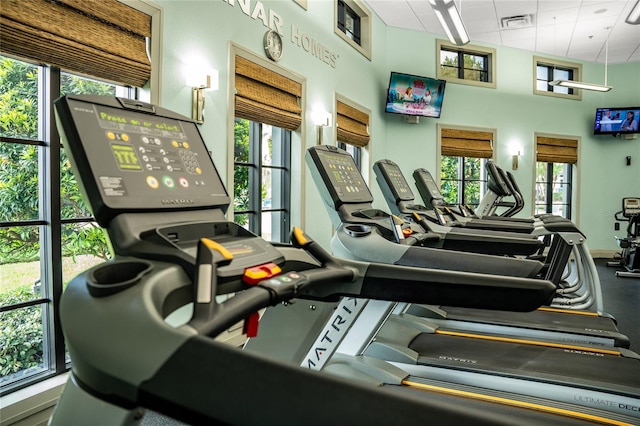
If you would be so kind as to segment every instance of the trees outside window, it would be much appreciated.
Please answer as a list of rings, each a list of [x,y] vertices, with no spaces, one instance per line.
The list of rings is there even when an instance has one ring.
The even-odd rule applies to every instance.
[[[441,156],[441,190],[445,202],[449,204],[463,204],[471,206],[475,206],[479,205],[481,198],[486,191],[485,159],[481,158],[476,158],[452,156]]]
[[[243,119],[236,119],[234,127],[234,221],[267,240],[277,242],[288,242],[290,230],[289,218],[290,212],[290,164],[291,132],[280,128]]]
[[[5,393],[65,371],[68,359],[56,313],[63,288],[78,273],[111,257],[105,233],[95,222],[81,195],[68,158],[60,141],[50,112],[52,102],[60,95],[82,93],[131,97],[134,90],[65,73],[53,67],[38,66],[0,55],[0,273],[2,284],[0,290],[0,392]]]
[[[536,162],[536,177],[535,214],[539,214],[550,213],[571,219],[572,180],[572,164],[560,163]]]

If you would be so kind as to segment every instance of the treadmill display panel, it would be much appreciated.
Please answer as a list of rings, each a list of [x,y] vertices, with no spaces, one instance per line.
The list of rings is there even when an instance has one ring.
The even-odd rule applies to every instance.
[[[371,202],[373,198],[363,178],[350,154],[343,150],[334,151],[320,150],[319,148],[316,152],[320,161],[320,166],[325,175],[328,179],[334,192],[332,196],[344,203],[350,203]]]
[[[65,144],[73,160],[73,165],[81,175],[91,174],[93,179],[83,179],[85,195],[89,198],[93,212],[99,222],[126,211],[158,211],[214,207],[226,207],[229,203],[229,198],[195,123],[178,115],[162,115],[163,109],[155,107],[153,114],[120,107],[115,98],[106,97],[104,103],[90,102],[96,97],[84,99],[79,96],[66,99],[68,109],[58,107],[59,119],[65,135]]]
[[[413,201],[415,198],[402,172],[397,164],[388,160],[379,162],[378,164],[390,188],[394,193],[396,201]]]
[[[432,176],[428,171],[424,170],[416,171],[416,177],[420,179],[420,180],[428,190],[430,194],[432,199],[443,199],[442,195],[435,182]]]

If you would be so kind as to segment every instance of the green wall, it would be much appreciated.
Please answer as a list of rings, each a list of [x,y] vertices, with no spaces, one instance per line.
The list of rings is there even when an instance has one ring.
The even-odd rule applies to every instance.
[[[583,92],[582,102],[533,95],[533,52],[493,46],[497,50],[497,90],[454,84],[447,85],[442,116],[439,120],[423,118],[419,124],[405,124],[402,117],[383,113],[389,71],[395,71],[436,76],[435,36],[430,34],[387,27],[374,14],[372,27],[373,51],[371,62],[333,33],[333,1],[309,0],[307,11],[292,1],[187,1],[173,0],[155,2],[164,8],[161,104],[190,116],[191,89],[185,86],[186,65],[195,58],[219,70],[220,89],[206,94],[205,122],[201,130],[222,176],[226,177],[230,169],[228,104],[233,91],[229,86],[230,43],[264,58],[262,38],[267,29],[261,21],[244,13],[240,4],[250,5],[249,13],[262,6],[267,15],[271,9],[283,19],[284,54],[278,65],[305,78],[304,123],[294,137],[294,201],[303,200],[293,206],[293,225],[302,225],[309,235],[328,247],[332,229],[314,185],[304,166],[302,158],[305,148],[316,144],[316,128],[310,122],[310,109],[318,104],[333,113],[336,92],[371,110],[370,166],[378,159],[388,158],[397,162],[408,176],[417,167],[436,169],[436,123],[496,128],[498,137],[495,146],[497,163],[510,170],[509,144],[515,142],[524,148],[519,169],[513,172],[528,199],[524,215],[530,215],[533,184],[534,133],[539,132],[581,137],[576,200],[579,214],[574,218],[587,236],[591,250],[616,250],[613,213],[620,209],[622,196],[640,196],[640,139],[630,140],[592,135],[591,125],[596,106],[640,106],[640,62],[608,66],[608,83],[615,88],[608,93]],[[323,62],[291,41],[292,25],[338,55],[335,68]],[[604,82],[604,65],[583,63],[583,80],[595,82]],[[377,207],[387,209],[373,177],[370,181]],[[324,130],[325,143],[335,139],[335,126]],[[625,156],[632,156],[632,167],[625,166]]]

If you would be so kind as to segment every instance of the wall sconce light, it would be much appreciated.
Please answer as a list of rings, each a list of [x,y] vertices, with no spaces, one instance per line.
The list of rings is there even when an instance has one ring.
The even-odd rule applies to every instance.
[[[312,121],[317,127],[317,145],[323,145],[323,131],[324,127],[331,127],[331,114],[321,109],[314,109],[311,113]]]
[[[218,75],[218,71],[214,69],[210,69],[204,70],[195,68],[191,68],[188,72],[186,85],[192,87],[192,118],[195,122],[200,124],[204,123],[204,111],[205,101],[204,94],[205,90],[211,91],[218,90],[219,86]]]
[[[521,155],[522,149],[521,147],[517,146],[512,146],[510,149],[512,156],[512,170],[518,170],[518,166],[519,156]]]
[[[449,40],[456,45],[460,46],[469,43],[470,39],[459,12],[453,0],[429,0],[430,3],[436,16],[440,22]]]

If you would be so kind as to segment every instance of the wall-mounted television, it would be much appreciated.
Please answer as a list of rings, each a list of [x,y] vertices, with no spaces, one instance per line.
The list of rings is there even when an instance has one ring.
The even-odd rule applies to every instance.
[[[638,107],[627,107],[597,108],[594,123],[594,135],[608,135],[640,133],[639,127],[640,119],[640,106]]]
[[[436,118],[440,118],[446,82],[446,81],[433,78],[419,76],[395,72],[391,72],[390,77],[387,95],[386,112],[414,116],[419,116]]]

